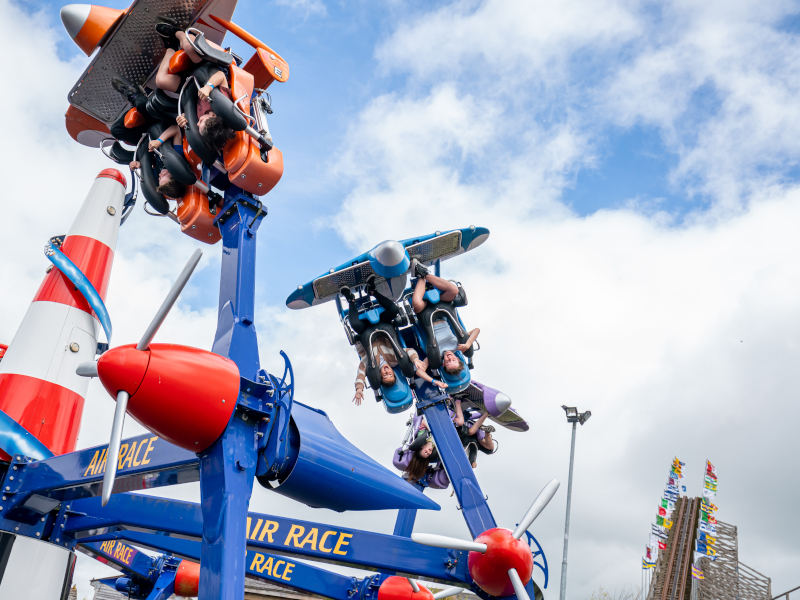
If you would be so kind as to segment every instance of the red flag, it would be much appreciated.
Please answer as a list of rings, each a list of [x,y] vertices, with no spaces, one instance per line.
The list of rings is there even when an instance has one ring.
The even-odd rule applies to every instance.
[[[666,508],[660,507],[659,506],[658,511],[659,516],[665,517],[667,514]]]
[[[715,517],[711,516],[709,516],[708,519],[708,523],[713,524],[717,524],[717,521]]]
[[[667,546],[665,542],[659,541],[658,544],[659,549],[664,550],[666,550]]]
[[[674,478],[668,478],[668,484],[671,485],[675,485],[675,481]]]
[[[647,547],[646,550],[647,559],[650,560],[651,560],[651,548],[649,547]]]

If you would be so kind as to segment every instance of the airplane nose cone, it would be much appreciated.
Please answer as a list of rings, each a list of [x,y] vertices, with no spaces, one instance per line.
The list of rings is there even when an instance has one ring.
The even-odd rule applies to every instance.
[[[399,276],[407,270],[410,263],[410,259],[403,245],[396,241],[389,241],[383,242],[374,248],[369,254],[370,263],[376,274],[387,279]]]
[[[70,4],[61,8],[60,14],[62,22],[69,36],[74,39],[88,19],[92,6],[88,4]]]
[[[135,345],[131,344],[112,348],[100,356],[97,365],[98,377],[105,388],[112,397],[116,398],[118,391],[125,391],[132,397],[139,388],[145,376],[150,359],[150,351],[137,351]]]
[[[498,416],[506,412],[511,406],[512,402],[509,396],[501,392],[498,392],[495,398],[495,405],[498,412]]]
[[[376,259],[383,265],[390,267],[400,264],[405,259],[405,249],[403,245],[396,241],[385,241],[376,247],[375,254]]]

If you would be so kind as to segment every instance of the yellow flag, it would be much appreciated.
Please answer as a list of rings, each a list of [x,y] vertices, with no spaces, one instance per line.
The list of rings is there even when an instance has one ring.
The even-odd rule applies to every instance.
[[[665,519],[664,522],[664,528],[665,526],[668,530],[669,529],[672,527],[673,523],[672,521]]]
[[[706,535],[706,543],[712,545],[716,543],[716,538]]]

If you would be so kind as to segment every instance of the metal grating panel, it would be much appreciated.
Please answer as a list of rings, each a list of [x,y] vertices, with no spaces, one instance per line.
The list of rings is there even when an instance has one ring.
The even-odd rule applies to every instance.
[[[367,278],[375,274],[369,262],[366,261],[317,279],[313,282],[315,298],[320,299],[325,298],[336,294],[344,286],[352,287],[366,283]],[[376,285],[384,281],[384,277],[376,277]]]
[[[155,30],[155,24],[163,17],[186,28],[195,21],[200,13],[212,0],[136,0],[128,14],[124,17],[111,39],[101,50],[69,93],[68,100],[75,107],[110,126],[128,106],[128,102],[111,85],[112,78],[116,77],[129,84],[144,85],[153,75],[165,53],[164,46]]]
[[[416,257],[421,263],[428,263],[445,257],[455,253],[460,249],[461,243],[461,231],[453,231],[453,232],[440,236],[409,246],[407,249],[409,256]]]

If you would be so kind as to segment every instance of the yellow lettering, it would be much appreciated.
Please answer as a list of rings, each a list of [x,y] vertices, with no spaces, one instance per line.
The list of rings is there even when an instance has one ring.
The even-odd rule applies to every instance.
[[[150,461],[147,458],[147,457],[149,453],[153,448],[153,446],[154,442],[159,438],[157,437],[158,436],[150,438],[150,439],[147,446],[147,449],[142,459],[141,464],[144,465],[149,464]],[[143,442],[142,445],[144,445]]]
[[[143,440],[142,443],[140,443],[135,455],[133,459],[133,466],[139,466],[141,465],[141,461],[137,461],[139,453],[145,446],[145,444]]]
[[[124,548],[120,542],[117,542],[116,546],[114,550],[113,556],[115,559],[119,559],[121,552]]]
[[[300,545],[301,549],[303,547],[308,543],[310,543],[312,550],[316,551],[317,538],[318,532],[317,528],[312,528],[308,535],[305,537]]]
[[[259,569],[259,572],[263,573],[265,571],[267,572],[269,576],[273,576],[273,558],[269,557],[265,563],[264,566]]]
[[[110,545],[113,545],[114,541],[107,541],[102,543],[101,547],[101,551],[107,553],[111,552],[110,551]]]
[[[280,560],[275,563],[275,565],[273,571],[273,577],[277,579],[281,578],[279,572],[280,565],[285,564],[285,561],[281,560]]]
[[[255,570],[261,571],[259,568],[263,563],[265,559],[264,555],[257,553],[256,552],[254,558],[250,566],[251,571]]]
[[[330,553],[333,549],[331,548],[327,548],[323,545],[328,537],[337,533],[335,530],[331,530],[325,532],[320,539],[319,544],[319,550],[323,552]]]
[[[133,548],[131,548],[129,547],[127,551],[125,560],[126,564],[130,564],[133,552]]]
[[[132,462],[136,448],[137,444],[136,442],[133,442],[131,446],[124,459],[120,457],[119,469],[122,470],[127,464],[129,467],[132,466]]]
[[[250,538],[250,534],[251,518],[249,517],[247,517],[246,524],[246,538],[248,539]]]
[[[106,465],[107,453],[107,449],[103,449],[100,459],[98,467],[94,474],[104,473]]]
[[[292,568],[296,565],[293,563],[287,563],[287,565],[281,577],[281,579],[288,581],[290,582],[291,578]],[[288,577],[286,576],[289,575]]]
[[[340,551],[341,547],[349,545],[349,541],[345,541],[345,538],[350,538],[354,536],[351,534],[341,533],[335,547],[333,551],[334,554],[345,555],[347,554],[347,551]]]
[[[256,539],[263,521],[262,519],[258,519],[254,531],[253,529],[252,538],[248,533],[248,539],[252,539],[254,540]],[[248,518],[248,532],[249,530],[249,524],[250,518]]]
[[[269,521],[265,521],[263,529],[260,536],[259,535],[258,541],[263,541],[266,533],[268,536],[268,543],[274,543],[273,534],[278,530],[279,526],[278,522]]]
[[[304,531],[304,527],[299,525],[293,524],[287,537],[283,545],[289,545],[290,540],[294,540],[295,547],[302,547],[299,541],[299,537],[303,535]]]
[[[96,451],[94,454],[92,459],[85,472],[84,473],[84,478],[91,470],[93,475],[94,473],[94,469],[96,469],[99,456],[99,451]]]

